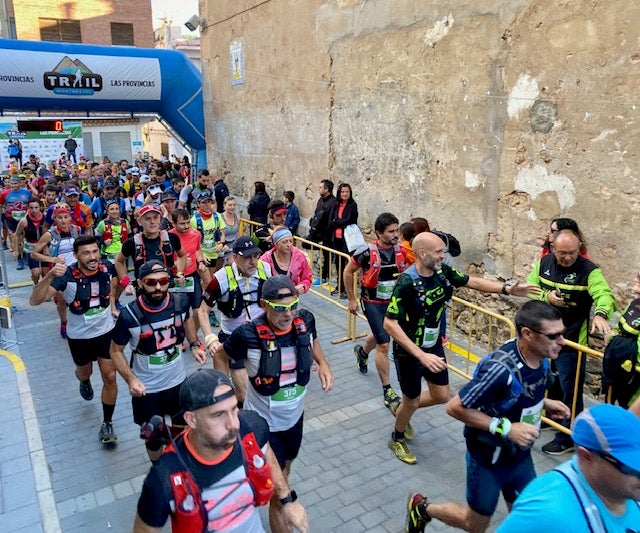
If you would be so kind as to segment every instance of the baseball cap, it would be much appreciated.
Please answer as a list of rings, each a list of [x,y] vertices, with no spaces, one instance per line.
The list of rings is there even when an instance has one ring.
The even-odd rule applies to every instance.
[[[157,184],[153,184],[155,185],[151,185],[148,189],[149,194],[150,194],[153,196],[162,192],[162,188]]]
[[[263,285],[262,290],[262,298],[266,300],[276,300],[292,296],[296,297],[298,294],[291,278],[285,275],[276,275],[266,280]],[[287,292],[283,291],[287,288]]]
[[[207,368],[200,368],[186,378],[180,387],[179,396],[180,408],[182,412],[189,411],[193,411],[213,405],[235,395],[235,390],[229,377],[222,373],[216,370]],[[227,385],[231,389],[215,396],[215,389],[222,385]]]
[[[599,404],[579,414],[575,419],[572,430],[572,437],[575,444],[596,452],[602,452],[610,455],[625,465],[640,472],[640,418],[623,408],[609,404]]]
[[[146,175],[147,174],[142,174],[140,177],[140,183],[149,183],[151,180],[150,176]]]
[[[171,277],[171,272],[161,261],[157,260],[150,260],[140,266],[138,273],[138,279],[142,279],[147,276],[154,273],[163,272],[169,274]]]
[[[207,200],[211,200],[212,198],[211,192],[207,190],[206,190],[202,192],[197,196],[197,202],[199,202]]]
[[[78,195],[79,195],[79,192],[77,188],[75,187],[70,187],[66,189],[65,188],[64,194],[65,196]]]
[[[162,212],[158,205],[149,204],[149,205],[144,206],[140,209],[139,214],[140,218],[146,214],[151,212],[156,213],[162,216]]]
[[[104,182],[103,188],[118,188],[118,184],[115,180],[111,179],[106,179]]]
[[[161,196],[161,202],[164,202],[169,200],[173,200],[173,201],[177,200],[177,197],[172,190],[164,190]]]
[[[245,257],[250,256],[256,253],[263,253],[256,245],[250,237],[242,236],[235,240],[232,248],[232,252],[241,256],[241,257]]]

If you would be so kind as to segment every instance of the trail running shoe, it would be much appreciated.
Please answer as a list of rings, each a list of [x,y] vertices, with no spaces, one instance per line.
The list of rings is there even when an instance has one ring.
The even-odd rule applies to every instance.
[[[79,391],[82,398],[87,401],[91,401],[94,396],[94,392],[90,380],[80,381],[79,387]]]
[[[363,374],[366,374],[368,370],[368,355],[364,351],[362,345],[358,344],[354,346],[354,354],[356,358],[358,370]]]
[[[385,406],[391,410],[395,415],[395,411],[400,403],[400,398],[393,388],[389,387],[384,393],[384,402]],[[396,404],[395,406],[392,404]]]
[[[99,438],[102,444],[113,444],[118,442],[118,438],[114,431],[112,422],[103,422],[99,434]]]
[[[21,257],[19,257],[17,261],[17,265],[16,270],[23,270],[25,267],[25,262],[23,258]]]
[[[209,314],[209,318],[210,326],[213,327],[219,327],[220,325],[218,320],[214,312],[212,310]]]
[[[424,505],[428,501],[426,497],[419,493],[412,493],[409,497],[407,505],[407,512],[404,533],[423,533],[426,525],[431,521],[431,517],[427,515],[425,519],[420,512],[419,506],[422,506],[424,510]]]
[[[407,444],[405,439],[394,440],[392,436],[388,444],[389,448],[393,451],[397,458],[403,462],[409,464],[416,464],[417,460],[416,456],[411,452]]]
[[[408,423],[406,427],[404,432],[406,440],[413,440],[415,436],[415,434],[413,429],[410,423]],[[391,405],[389,408],[394,416],[396,416],[397,410],[399,407],[401,402],[399,402]]]

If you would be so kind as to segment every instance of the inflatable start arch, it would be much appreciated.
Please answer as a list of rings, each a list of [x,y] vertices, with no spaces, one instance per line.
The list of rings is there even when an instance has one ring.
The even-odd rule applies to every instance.
[[[39,115],[56,115],[64,111],[83,112],[89,117],[104,116],[118,112],[158,114],[196,154],[194,163],[201,168],[206,167],[206,145],[205,140],[201,73],[183,53],[170,50],[148,49],[0,39],[0,114],[19,112],[35,112]]]

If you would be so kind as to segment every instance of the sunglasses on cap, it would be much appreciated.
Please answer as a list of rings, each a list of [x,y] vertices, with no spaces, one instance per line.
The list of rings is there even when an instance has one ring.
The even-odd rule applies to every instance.
[[[158,279],[150,278],[146,278],[142,280],[143,284],[149,287],[154,287],[158,284],[163,287],[168,285],[170,281],[170,277],[164,277],[160,278],[156,278]]]
[[[268,300],[264,300],[274,311],[279,313],[283,313],[290,310],[294,312],[297,308],[299,303],[299,298],[297,298],[288,304],[281,304],[272,302]]]
[[[593,454],[598,456],[611,464],[620,472],[625,475],[635,477],[640,479],[640,472],[628,466],[620,461],[616,458],[609,454],[605,452],[600,451],[588,450]]]
[[[566,332],[566,329],[561,332],[555,333],[545,333],[531,328],[527,328],[536,333],[540,334],[546,337],[550,340],[556,340],[563,336]]]

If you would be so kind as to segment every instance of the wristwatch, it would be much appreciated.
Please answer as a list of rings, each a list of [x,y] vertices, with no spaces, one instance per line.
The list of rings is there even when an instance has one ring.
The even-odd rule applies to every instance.
[[[291,490],[288,495],[283,498],[280,499],[280,504],[284,506],[284,505],[297,501],[297,494],[295,490]]]

